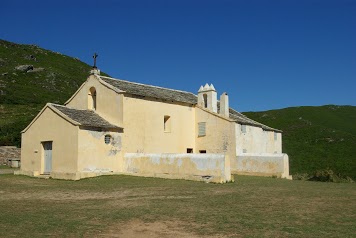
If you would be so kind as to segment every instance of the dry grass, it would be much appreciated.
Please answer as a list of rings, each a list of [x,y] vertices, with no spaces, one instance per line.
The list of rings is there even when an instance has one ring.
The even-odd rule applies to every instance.
[[[37,179],[22,176],[0,175],[0,237],[20,236],[37,237],[49,236],[60,237],[201,237],[321,237],[352,237],[356,232],[356,184],[347,184],[295,181],[257,177],[235,176],[236,182],[222,185],[188,181],[124,176],[106,176],[78,181],[69,181]]]

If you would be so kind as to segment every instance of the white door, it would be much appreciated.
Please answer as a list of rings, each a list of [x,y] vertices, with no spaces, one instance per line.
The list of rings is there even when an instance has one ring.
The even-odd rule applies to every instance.
[[[43,173],[45,174],[49,174],[52,170],[52,141],[48,141],[50,142],[43,142],[44,154],[44,169]]]

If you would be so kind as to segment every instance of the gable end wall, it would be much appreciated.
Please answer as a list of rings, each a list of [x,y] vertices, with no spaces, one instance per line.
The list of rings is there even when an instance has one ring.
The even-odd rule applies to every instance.
[[[123,95],[118,93],[104,85],[98,80],[95,76],[91,75],[74,96],[68,101],[67,100],[66,106],[78,109],[89,109],[88,107],[90,98],[88,96],[91,87],[94,87],[96,90],[96,108],[95,112],[109,122],[114,125],[119,127],[123,127]]]
[[[44,164],[43,160],[44,152],[41,142],[49,141],[53,141],[52,154],[52,172],[77,172],[78,140],[78,127],[73,125],[58,115],[49,108],[47,106],[42,113],[22,135],[21,160],[21,170],[29,172],[33,175],[37,175],[43,173]]]

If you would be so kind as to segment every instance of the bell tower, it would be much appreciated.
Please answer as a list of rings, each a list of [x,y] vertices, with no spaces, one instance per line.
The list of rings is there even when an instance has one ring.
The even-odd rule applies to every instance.
[[[217,93],[212,83],[210,86],[206,83],[205,87],[201,86],[198,92],[198,105],[211,111],[217,113]]]

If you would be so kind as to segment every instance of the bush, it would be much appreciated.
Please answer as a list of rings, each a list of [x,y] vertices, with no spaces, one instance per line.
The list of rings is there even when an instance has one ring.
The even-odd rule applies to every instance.
[[[292,176],[294,181],[295,180],[315,181],[326,182],[347,182],[351,183],[354,182],[350,177],[342,175],[339,173],[335,173],[333,170],[329,169],[325,169],[323,170],[318,170],[313,173],[310,174],[306,173],[296,174]]]
[[[292,179],[295,180],[309,180],[311,177],[312,176],[307,173],[298,173],[293,175],[292,174]]]

